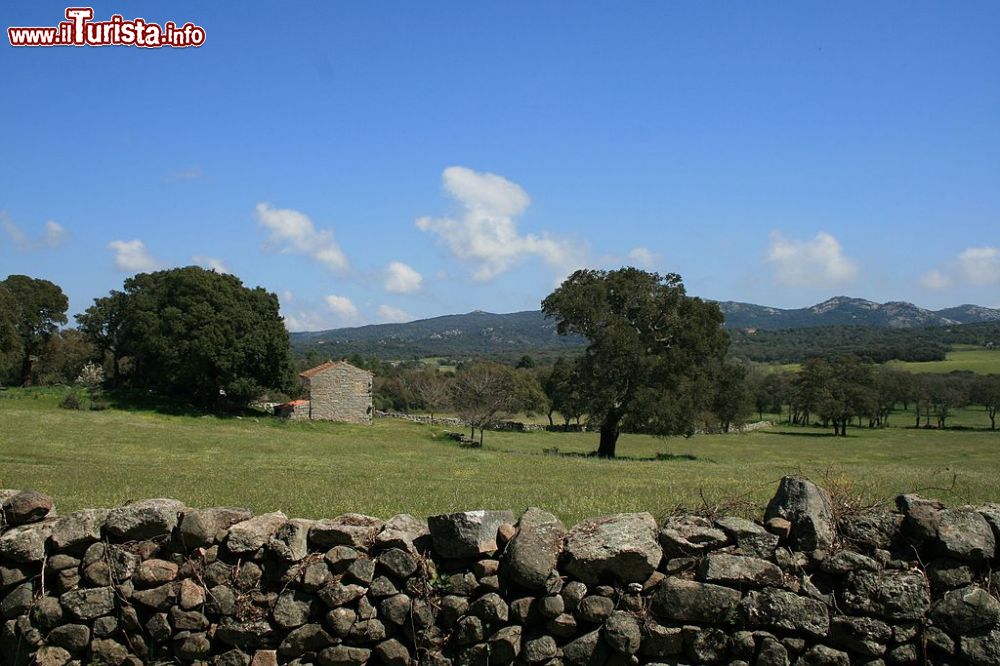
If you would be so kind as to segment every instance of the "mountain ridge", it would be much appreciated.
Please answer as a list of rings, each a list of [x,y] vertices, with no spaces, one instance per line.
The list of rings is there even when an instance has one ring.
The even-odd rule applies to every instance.
[[[293,347],[298,353],[314,349],[327,356],[374,355],[384,358],[506,356],[528,353],[545,357],[582,344],[582,338],[558,335],[555,322],[536,309],[510,313],[494,313],[476,310],[468,313],[445,315],[403,323],[370,324],[364,326],[295,333],[290,334]],[[841,295],[808,307],[785,309],[733,301],[717,302],[726,317],[725,328],[744,331],[792,329],[843,326],[895,329],[920,328],[1000,321],[1000,310],[969,304],[933,311],[900,300],[881,303]]]

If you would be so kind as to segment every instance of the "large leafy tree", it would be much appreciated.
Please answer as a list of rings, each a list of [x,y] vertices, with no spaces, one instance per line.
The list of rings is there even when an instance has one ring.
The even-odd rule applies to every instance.
[[[120,358],[129,357],[131,370],[128,381],[138,387],[187,398],[205,407],[244,402],[267,387],[286,390],[291,386],[292,364],[287,330],[280,315],[277,296],[261,288],[247,289],[237,277],[193,267],[187,267],[137,275],[126,280],[123,291],[96,301],[80,322],[96,344]]]
[[[699,413],[708,398],[699,389],[706,374],[725,357],[729,339],[722,329],[723,316],[717,305],[686,295],[680,276],[675,274],[660,275],[628,267],[613,271],[577,270],[541,303],[543,312],[556,320],[559,334],[579,334],[588,339],[588,345],[578,364],[578,382],[589,420],[600,428],[599,457],[614,457],[618,437],[623,430],[661,435],[692,434]]]
[[[37,279],[22,275],[9,275],[0,285],[6,295],[0,295],[0,310],[7,314],[0,314],[0,328],[9,328],[12,323],[17,337],[20,359],[20,380],[23,385],[31,384],[33,363],[41,353],[49,339],[67,319],[68,300],[59,286],[47,280]],[[0,336],[5,334],[0,330]]]

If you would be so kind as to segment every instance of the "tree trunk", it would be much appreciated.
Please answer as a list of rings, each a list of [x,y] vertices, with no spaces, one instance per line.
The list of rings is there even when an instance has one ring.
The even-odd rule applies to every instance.
[[[23,360],[21,372],[22,382],[22,386],[25,387],[31,386],[32,382],[32,363],[30,354],[26,353]]]
[[[620,434],[618,426],[620,419],[617,414],[613,413],[608,415],[602,424],[600,431],[600,440],[597,455],[603,458],[614,458],[617,440]]]
[[[551,408],[548,412],[547,417],[548,415],[549,426],[552,427],[554,426],[553,415],[554,410]]]

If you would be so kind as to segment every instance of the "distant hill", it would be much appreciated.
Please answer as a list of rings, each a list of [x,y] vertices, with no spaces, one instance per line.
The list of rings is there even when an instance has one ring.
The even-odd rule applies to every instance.
[[[291,334],[292,347],[297,353],[304,354],[314,348],[321,356],[333,358],[358,354],[386,359],[403,359],[439,356],[453,358],[487,357],[507,359],[529,354],[542,360],[583,344],[581,338],[558,336],[553,321],[545,318],[539,310],[503,314],[476,311],[465,314],[443,316],[398,324],[383,324]],[[718,303],[726,317],[726,327],[732,329],[769,331],[842,326],[897,329],[910,329],[984,322],[1000,322],[1000,310],[971,305],[965,305],[938,311],[930,311],[905,302],[876,303],[861,299],[837,297],[808,308],[784,309],[729,301]]]
[[[928,310],[906,302],[890,302],[882,304],[866,300],[846,297],[835,297],[811,307],[796,309],[782,309],[729,301],[718,303],[726,316],[726,328],[770,330],[850,325],[884,328],[920,328],[933,326],[1000,321],[1000,310],[973,305],[964,305],[937,311]]]

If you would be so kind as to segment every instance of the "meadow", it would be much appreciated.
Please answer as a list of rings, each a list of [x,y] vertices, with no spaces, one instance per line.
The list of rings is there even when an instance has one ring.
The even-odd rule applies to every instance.
[[[649,510],[659,517],[679,508],[726,502],[730,511],[754,516],[771,495],[782,474],[803,474],[848,493],[861,502],[889,501],[897,492],[918,492],[954,503],[999,500],[996,481],[1000,469],[1000,433],[979,430],[940,432],[897,427],[879,431],[854,430],[848,438],[835,438],[816,428],[776,428],[752,433],[671,438],[624,435],[619,444],[620,459],[608,461],[585,456],[597,447],[595,433],[487,433],[483,450],[463,448],[448,439],[441,428],[379,418],[372,426],[319,423],[289,423],[266,417],[228,418],[174,415],[138,410],[75,411],[58,408],[58,391],[11,389],[0,393],[0,487],[36,489],[54,496],[62,512],[93,506],[111,506],[146,497],[177,497],[193,506],[240,505],[259,512],[281,509],[290,515],[316,518],[354,511],[386,517],[401,511],[424,515],[463,509],[545,507],[571,523],[584,517],[622,511]]]
[[[946,359],[942,361],[912,362],[891,361],[886,364],[892,367],[918,373],[947,373],[955,371],[969,371],[979,374],[1000,374],[1000,350],[990,350],[979,348],[965,348],[957,347],[946,354]]]

